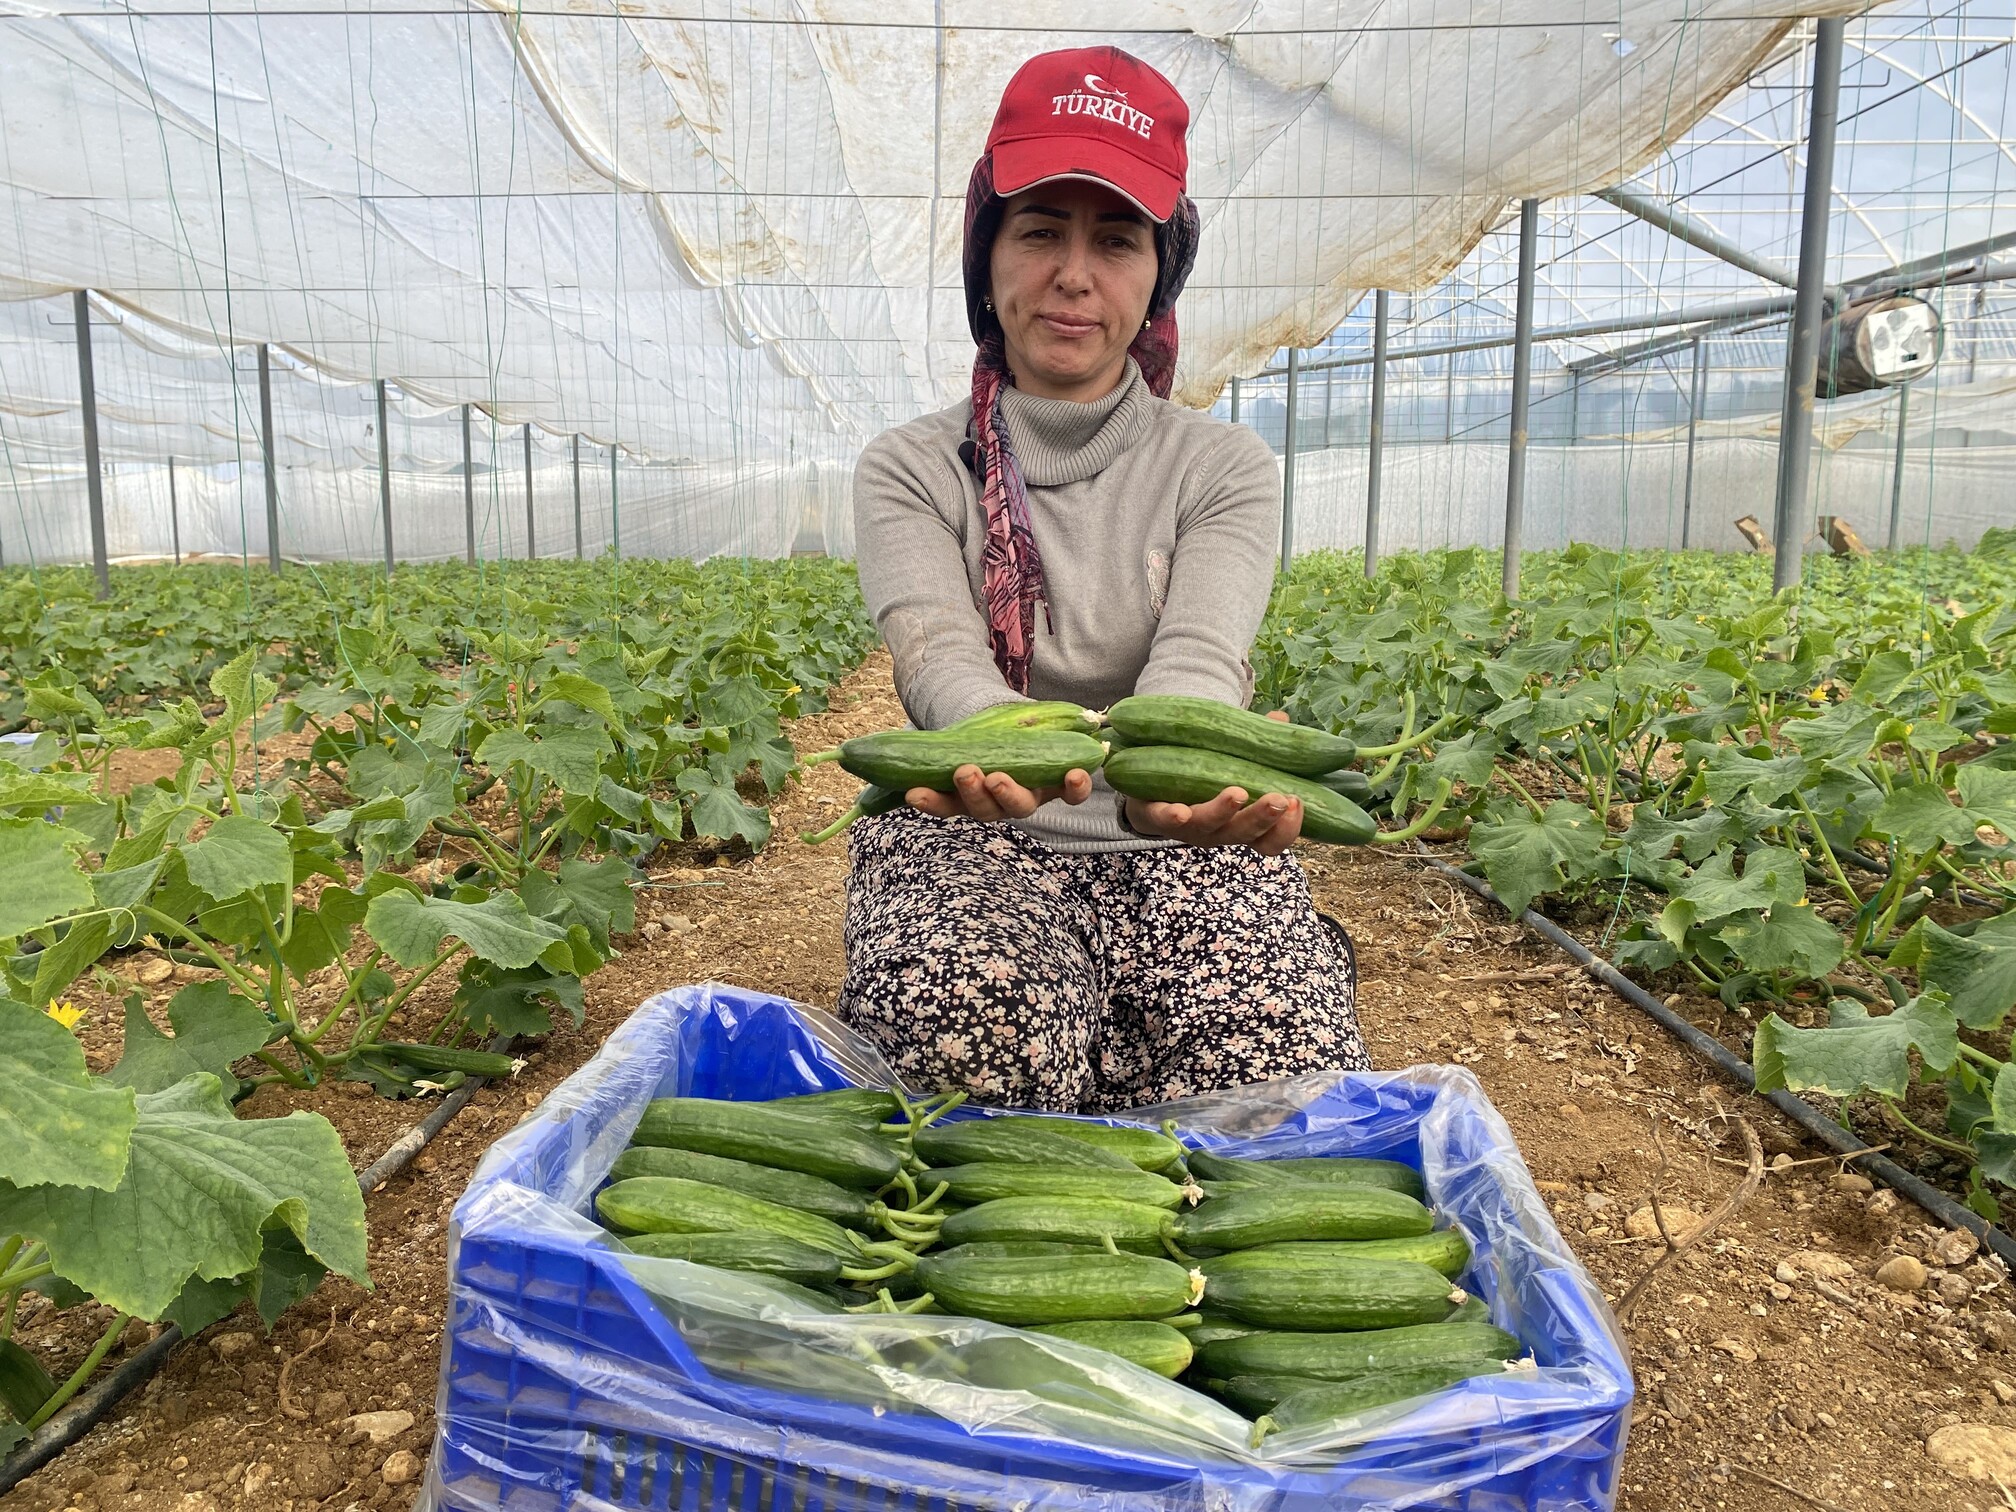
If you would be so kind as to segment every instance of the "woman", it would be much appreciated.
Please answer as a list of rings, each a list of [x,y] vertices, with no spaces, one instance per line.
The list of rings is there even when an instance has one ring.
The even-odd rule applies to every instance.
[[[997,703],[1037,697],[1103,707],[1131,693],[1190,694],[1244,706],[1253,688],[1248,654],[1271,588],[1281,509],[1278,468],[1257,434],[1167,402],[1177,343],[1173,308],[1193,261],[1199,219],[1184,191],[1188,108],[1165,77],[1117,48],[1046,53],[1023,65],[1007,88],[967,193],[964,274],[969,324],[978,347],[969,402],[885,432],[862,453],[854,489],[860,584],[893,658],[897,690],[914,725],[937,729]],[[1071,1111],[1115,1110],[1309,1070],[1365,1068],[1350,952],[1317,917],[1301,869],[1287,854],[1302,817],[1294,799],[1231,789],[1201,806],[1124,801],[1098,777],[1073,771],[1060,789],[1029,791],[1003,774],[965,767],[950,794],[913,789],[905,808],[853,827],[841,1012],[913,1087],[967,1089],[990,1103]]]

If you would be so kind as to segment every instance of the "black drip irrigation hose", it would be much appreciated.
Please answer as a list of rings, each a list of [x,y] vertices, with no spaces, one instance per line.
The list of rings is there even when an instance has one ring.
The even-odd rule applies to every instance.
[[[1970,1232],[2009,1267],[2016,1271],[2016,1239],[1878,1152],[1810,1104],[1784,1090],[1756,1094],[1754,1069],[1716,1040],[1637,985],[1550,920],[1528,908],[1516,920],[1554,944],[1623,1000],[1652,1018],[1689,1049],[1752,1095],[1760,1095],[1827,1148],[1848,1158],[1948,1226]],[[1417,851],[1410,859],[1503,909],[1504,903],[1486,882]]]
[[[98,1377],[0,1466],[0,1495],[38,1471],[103,1420],[115,1405],[154,1374],[184,1336],[178,1326],[170,1322],[158,1336],[110,1372]],[[451,1092],[418,1124],[399,1137],[385,1153],[357,1175],[360,1191],[367,1196],[402,1171],[487,1083],[485,1078],[471,1077]],[[510,1037],[498,1036],[489,1048],[500,1052],[509,1049]]]

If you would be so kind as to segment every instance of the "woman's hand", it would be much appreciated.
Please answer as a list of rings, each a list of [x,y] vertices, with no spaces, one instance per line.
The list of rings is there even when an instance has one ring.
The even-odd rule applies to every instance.
[[[1299,836],[1303,813],[1301,801],[1288,795],[1268,794],[1249,804],[1246,790],[1231,786],[1206,803],[1194,805],[1127,799],[1128,823],[1139,833],[1172,839],[1193,846],[1249,845],[1264,855],[1275,856],[1285,852]]]
[[[1092,792],[1092,776],[1082,768],[1067,773],[1062,786],[1028,789],[1004,773],[984,773],[978,765],[966,764],[954,773],[955,792],[943,793],[927,788],[908,789],[904,799],[911,808],[941,818],[964,816],[986,821],[1027,818],[1045,803],[1060,797],[1068,804],[1082,804]]]

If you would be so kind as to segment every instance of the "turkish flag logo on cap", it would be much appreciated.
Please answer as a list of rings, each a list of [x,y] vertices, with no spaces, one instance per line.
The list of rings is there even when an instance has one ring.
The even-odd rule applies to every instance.
[[[1005,90],[985,146],[993,161],[995,192],[1005,197],[1049,180],[1076,177],[1104,182],[1132,200],[1159,223],[1170,218],[1186,181],[1188,107],[1173,85],[1154,68],[1116,47],[1098,47],[1051,52],[1032,58],[1019,69]]]

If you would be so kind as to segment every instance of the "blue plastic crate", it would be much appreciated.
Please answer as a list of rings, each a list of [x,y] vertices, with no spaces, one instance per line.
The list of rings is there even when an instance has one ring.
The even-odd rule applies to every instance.
[[[588,1063],[488,1154],[453,1215],[450,1314],[440,1381],[436,1445],[420,1507],[521,1512],[616,1508],[677,1512],[953,1512],[957,1509],[1072,1509],[1076,1512],[1354,1512],[1403,1507],[1471,1512],[1569,1512],[1613,1507],[1632,1391],[1628,1363],[1601,1295],[1561,1241],[1503,1123],[1468,1072],[1442,1066],[1395,1073],[1303,1076],[1141,1112],[1148,1122],[1173,1115],[1213,1149],[1256,1155],[1386,1155],[1422,1168],[1433,1205],[1463,1226],[1477,1254],[1462,1283],[1529,1346],[1538,1369],[1468,1381],[1314,1461],[1277,1461],[1212,1446],[1031,1431],[1028,1416],[965,1423],[908,1402],[895,1409],[727,1379],[703,1367],[680,1328],[600,1238],[589,1203],[653,1095],[759,1098],[890,1079],[874,1051],[824,1014],[775,997],[708,983],[648,1000]],[[712,1275],[660,1261],[688,1279]]]

